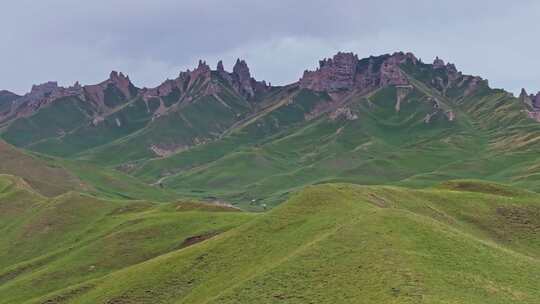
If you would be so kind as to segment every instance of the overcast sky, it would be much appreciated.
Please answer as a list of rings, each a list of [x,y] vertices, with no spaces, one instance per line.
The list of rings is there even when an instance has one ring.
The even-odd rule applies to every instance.
[[[530,91],[540,91],[540,1],[460,0],[447,1],[425,0],[393,1],[333,0],[111,0],[0,0],[0,89],[9,89],[19,93],[27,91],[32,84],[56,79],[64,86],[78,80],[85,84],[96,83],[106,78],[111,70],[125,71],[137,86],[155,86],[167,78],[175,78],[180,70],[194,67],[199,58],[206,59],[212,67],[221,58],[229,69],[237,57],[246,58],[255,78],[280,84],[296,81],[306,68],[315,68],[319,59],[330,56],[339,50],[352,51],[363,57],[396,51],[411,51],[427,62],[437,56],[454,63],[465,73],[479,75],[490,80],[491,85],[516,92],[523,86]]]

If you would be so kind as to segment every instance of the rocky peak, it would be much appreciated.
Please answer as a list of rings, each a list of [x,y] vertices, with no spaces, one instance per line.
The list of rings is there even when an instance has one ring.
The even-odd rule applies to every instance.
[[[519,96],[520,98],[529,97],[528,93],[526,92],[525,88],[522,88]]]
[[[445,63],[444,60],[440,59],[438,56],[434,59],[433,63],[433,67],[436,68],[443,68],[445,67]]]
[[[59,86],[57,82],[53,81],[49,81],[38,85],[33,85],[30,92],[21,97],[15,99],[9,115],[22,116],[28,115],[49,104],[63,97],[74,96],[80,96],[82,93],[82,88],[77,83],[73,86],[67,88]]]
[[[199,60],[198,65],[198,66],[195,70],[195,71],[199,71],[198,70],[203,72],[210,71],[210,67],[209,66],[206,62],[207,61]]]
[[[232,84],[235,89],[242,95],[249,99],[253,98],[255,96],[256,88],[255,89],[256,81],[251,78],[250,70],[245,60],[236,59],[237,60],[233,68],[232,77]]]
[[[244,82],[251,79],[250,70],[245,60],[243,60],[237,59],[237,60],[233,68],[233,74],[241,81],[239,82]]]
[[[534,94],[528,94],[526,90],[523,87],[518,98],[522,102],[532,107],[536,110],[540,110],[540,93],[539,91],[536,95]]]
[[[87,85],[82,88],[83,94],[87,100],[95,104],[98,108],[103,110],[106,109],[105,100],[105,92],[111,85],[117,89],[123,94],[125,99],[129,99],[135,97],[136,93],[136,88],[131,82],[129,77],[121,72],[111,71],[108,79],[98,84],[92,85]],[[77,83],[71,88],[74,88],[81,85]]]
[[[191,72],[189,72],[189,78],[193,80],[194,80],[200,77],[210,78],[211,70],[209,66],[206,62],[207,61],[199,60],[197,68]]]
[[[530,106],[534,105],[533,104],[533,97],[530,97],[532,96],[528,94],[524,88],[522,88],[522,89],[519,96],[519,100],[524,103]]]
[[[134,86],[133,85],[130,80],[128,76],[123,74],[122,72],[112,71],[110,74],[110,76],[107,84],[112,84],[118,88],[127,98],[131,98],[132,96],[130,88]]]
[[[303,76],[299,82],[301,87],[308,88],[317,91],[324,91],[333,92],[347,89],[351,89],[354,85],[358,62],[359,62],[357,55],[350,53],[345,53],[339,52],[331,58],[326,58],[320,61],[319,62],[319,68],[314,71],[305,71]]]
[[[533,107],[536,109],[540,110],[540,92],[539,92],[535,95],[531,95],[532,103]]]
[[[116,84],[117,83],[123,83],[130,82],[130,81],[129,77],[125,75],[121,72],[113,71],[112,70],[109,76],[109,81]]]
[[[224,66],[222,60],[219,60],[219,62],[217,64],[216,70],[221,73],[221,72],[225,72]]]
[[[33,85],[29,94],[26,95],[31,95],[35,97],[43,97],[50,94],[59,89],[58,83],[53,81],[48,82],[37,85]]]
[[[342,53],[340,52],[330,59],[325,59],[319,62],[319,68],[314,71],[305,71],[303,76],[299,82],[300,87],[311,89],[316,91],[339,92],[354,89],[361,91],[368,91],[376,88],[380,86],[391,85],[407,85],[408,81],[405,75],[401,70],[400,65],[408,61],[415,64],[419,61],[413,54],[409,53],[398,52],[391,55],[386,55],[359,60],[357,55],[350,53]]]

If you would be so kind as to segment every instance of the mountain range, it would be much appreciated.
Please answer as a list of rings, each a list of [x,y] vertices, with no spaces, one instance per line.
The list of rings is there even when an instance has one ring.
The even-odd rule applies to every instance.
[[[490,88],[487,81],[477,76],[465,75],[438,57],[431,64],[424,63],[411,53],[397,53],[360,59],[352,53],[341,53],[320,61],[318,70],[305,72],[297,82],[280,87],[253,78],[245,61],[238,59],[231,72],[226,71],[220,61],[214,71],[202,60],[194,70],[186,71],[154,88],[137,88],[125,74],[113,71],[108,79],[96,85],[61,87],[54,82],[36,85],[23,97],[2,90],[1,137],[10,145],[78,166],[83,163],[169,190],[182,196],[222,200],[244,206],[258,200],[255,209],[263,204],[274,205],[304,185],[337,181],[370,184],[395,184],[419,187],[450,179],[477,178],[536,188],[535,182],[538,172],[534,164],[537,147],[536,132],[540,115],[540,95],[529,95],[524,90],[518,98],[503,90]],[[127,197],[141,198],[124,192]]]
[[[540,96],[522,91],[519,96],[490,86],[486,79],[460,72],[455,66],[437,57],[427,64],[413,54],[401,52],[363,58],[342,52],[320,61],[317,70],[306,70],[295,83],[279,86],[255,78],[244,60],[238,59],[230,72],[219,61],[214,69],[201,59],[195,69],[185,71],[154,88],[138,88],[125,73],[113,71],[101,84],[60,87],[55,81],[33,86],[30,92],[21,96],[8,91],[0,91],[0,285],[0,303],[540,303],[540,241],[540,183]]]

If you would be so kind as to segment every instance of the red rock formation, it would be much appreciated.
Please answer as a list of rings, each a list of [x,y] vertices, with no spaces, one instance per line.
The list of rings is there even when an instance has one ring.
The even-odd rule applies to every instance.
[[[535,95],[531,95],[532,103],[532,104],[535,109],[539,109],[540,111],[540,92],[539,92],[534,96]]]
[[[319,62],[319,68],[315,71],[305,71],[303,76],[300,80],[300,87],[307,88],[317,91],[322,91],[333,92],[345,89],[346,90],[351,89],[354,85],[357,72],[357,67],[359,60],[357,56],[352,53],[342,53],[340,52],[332,58],[324,59]]]
[[[31,91],[23,96],[14,100],[10,113],[8,113],[4,116],[17,116],[15,117],[30,115],[40,108],[47,105],[56,100],[64,97],[73,96],[78,96],[82,94],[82,89],[78,82],[73,86],[67,88],[58,86],[57,82],[50,81],[39,85],[33,85]]]
[[[522,89],[519,96],[520,101],[521,101],[529,106],[533,107],[533,100],[534,96],[533,95],[529,95],[523,87]]]
[[[148,89],[144,89],[142,92],[143,97],[146,99],[154,97],[164,97],[170,94],[173,90],[177,90],[182,96],[189,92],[195,96],[214,95],[218,93],[221,89],[218,83],[219,81],[213,78],[211,69],[205,62],[201,60],[196,69],[192,71],[188,70],[180,73],[179,77],[174,80],[168,80],[156,88]],[[214,72],[220,75],[220,81],[225,81],[239,94],[250,100],[254,98],[259,93],[267,91],[270,87],[264,81],[260,82],[251,77],[249,68],[244,60],[238,59],[233,69],[232,73],[225,71],[222,61],[219,61]],[[203,90],[195,92],[190,91],[197,82],[197,87]]]
[[[237,59],[237,61],[233,68],[232,78],[233,80],[233,85],[241,95],[245,96],[249,99],[255,97],[255,91],[252,82],[252,80],[249,68],[247,64],[244,60]]]
[[[216,68],[217,72],[225,72],[224,66],[222,60],[219,60],[219,61]]]
[[[299,82],[300,87],[311,89],[316,91],[337,92],[347,90],[356,89],[362,92],[371,90],[381,86],[392,85],[406,85],[409,81],[399,66],[409,60],[415,65],[418,61],[412,54],[396,53],[392,55],[387,55],[379,57],[371,57],[367,59],[359,60],[357,56],[352,53],[342,53],[340,52],[331,59],[325,59],[320,62],[320,67],[315,71],[305,71],[303,76]]]
[[[445,66],[445,62],[437,56],[434,60],[433,65],[433,67],[437,69],[438,68],[444,68]]]
[[[114,86],[123,94],[125,99],[128,100],[135,97],[133,91],[135,87],[130,81],[129,77],[120,72],[112,71],[108,79],[98,84],[94,85],[87,85],[82,88],[84,92],[85,99],[91,102],[99,109],[103,110],[107,108],[105,104],[105,90],[110,86]]]

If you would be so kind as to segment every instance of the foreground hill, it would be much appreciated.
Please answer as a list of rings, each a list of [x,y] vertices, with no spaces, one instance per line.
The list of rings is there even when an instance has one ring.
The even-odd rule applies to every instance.
[[[102,200],[86,195],[71,192],[52,198],[46,198],[33,191],[31,187],[19,178],[3,175],[0,179],[0,293],[0,303],[20,303],[77,284],[105,276],[110,273],[147,260],[197,243],[240,225],[255,216],[226,206],[210,205],[187,201],[163,204],[158,204],[145,201],[120,201]],[[62,297],[47,303],[63,303]]]
[[[323,303],[540,303],[540,253],[540,167],[537,161],[540,148],[540,96],[522,92],[518,98],[503,90],[491,88],[485,79],[465,74],[438,58],[426,64],[412,54],[402,52],[360,59],[352,53],[341,53],[321,61],[318,70],[305,72],[298,82],[278,87],[253,78],[246,63],[239,59],[229,73],[220,61],[214,71],[204,62],[155,88],[137,88],[124,73],[113,72],[101,84],[60,87],[55,81],[36,86],[23,96],[0,90],[0,137],[0,196],[0,303]],[[272,209],[265,213],[244,212],[228,204],[207,202],[230,202],[248,211]]]
[[[1,208],[9,212],[10,222],[1,221],[2,266],[5,270],[0,274],[0,303],[349,303],[538,303],[540,299],[538,284],[540,269],[540,216],[539,194],[494,184],[470,181],[448,182],[436,188],[419,190],[391,187],[332,184],[308,187],[276,209],[262,215],[195,208],[200,205],[155,205],[143,202],[127,205],[117,202],[105,202],[74,194],[41,203],[30,192],[14,186],[4,177]],[[224,233],[185,248],[194,235],[208,235],[217,231]],[[12,194],[28,197],[13,206]],[[59,241],[54,241],[59,233],[70,231]],[[20,204],[31,204],[31,208],[21,208]],[[32,242],[19,242],[23,236]],[[40,233],[46,226],[49,233]]]

